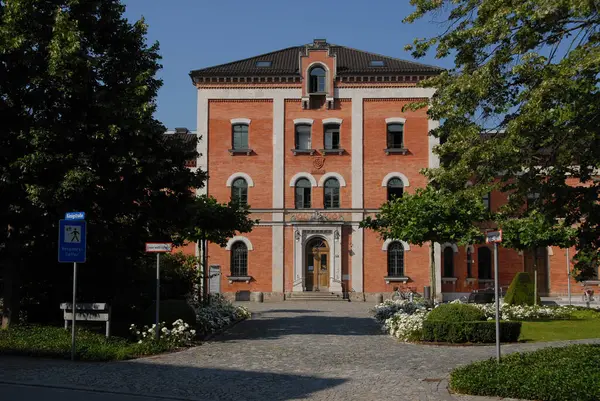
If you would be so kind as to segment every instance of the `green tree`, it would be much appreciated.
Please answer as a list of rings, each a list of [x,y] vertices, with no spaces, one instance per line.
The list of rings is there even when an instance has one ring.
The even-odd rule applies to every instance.
[[[535,253],[538,248],[545,248],[549,246],[558,246],[562,248],[569,248],[575,244],[576,229],[571,227],[563,226],[564,223],[553,220],[549,220],[547,216],[536,210],[531,210],[527,215],[520,218],[510,218],[502,215],[498,216],[499,224],[502,229],[503,238],[502,246],[523,251],[532,249]],[[537,305],[538,294],[537,293],[537,258],[533,257],[534,267],[534,299]]]
[[[248,217],[250,213],[248,205],[240,205],[234,201],[227,203],[220,203],[212,196],[203,195],[196,198],[188,210],[189,220],[186,228],[178,233],[177,243],[194,242],[199,245],[201,257],[200,266],[200,272],[202,279],[202,301],[208,303],[208,270],[206,252],[208,242],[214,243],[222,247],[226,246],[228,240],[237,234],[250,232],[258,220],[253,220]]]
[[[476,185],[487,185],[498,177],[498,190],[510,194],[509,203],[503,208],[515,216],[524,211],[522,206],[531,194],[538,194],[537,200],[529,199],[530,207],[538,210],[550,220],[564,217],[567,226],[577,226],[577,248],[598,254],[600,247],[600,204],[598,200],[600,181],[596,180],[600,166],[600,16],[598,1],[583,0],[525,0],[517,2],[510,0],[410,0],[416,8],[404,21],[409,23],[431,17],[442,23],[440,34],[417,40],[407,47],[417,59],[434,50],[436,58],[450,58],[454,60],[454,67],[424,82],[424,86],[437,88],[436,94],[429,103],[429,116],[442,124],[432,133],[444,143],[435,150],[440,155],[442,167],[428,172],[429,177],[448,190],[460,189],[469,178]],[[423,107],[423,102],[410,107]]]
[[[2,123],[0,144],[0,255],[5,284],[3,322],[5,326],[18,311],[23,290],[29,296],[46,297],[44,303],[57,305],[58,300],[69,299],[70,269],[56,265],[57,224],[66,211],[81,210],[88,212],[88,260],[80,276],[80,291],[88,301],[97,298],[107,301],[126,296],[135,298],[135,263],[142,256],[144,242],[150,240],[167,240],[187,222],[187,205],[195,199],[189,188],[201,187],[206,177],[202,171],[194,172],[185,167],[185,161],[197,158],[196,150],[177,138],[166,138],[162,124],[154,118],[157,92],[162,83],[155,75],[160,68],[158,44],[148,45],[146,39],[147,27],[143,20],[131,24],[123,17],[124,7],[119,0],[13,0],[0,2],[0,119]]]
[[[485,221],[489,214],[482,203],[480,195],[474,191],[462,191],[454,193],[429,187],[417,189],[414,194],[405,194],[400,198],[382,205],[380,212],[376,214],[375,219],[368,217],[361,223],[361,227],[369,228],[378,232],[383,239],[397,239],[421,246],[426,242],[430,242],[430,275],[432,296],[435,297],[438,290],[436,286],[435,258],[434,243],[452,242],[462,245],[477,243],[483,239],[483,231],[476,225]]]

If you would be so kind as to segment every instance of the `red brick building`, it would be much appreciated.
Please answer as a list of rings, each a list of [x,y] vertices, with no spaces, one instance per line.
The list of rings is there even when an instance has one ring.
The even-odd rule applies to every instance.
[[[428,119],[425,110],[403,111],[404,104],[432,96],[434,90],[416,87],[419,81],[442,70],[436,67],[393,58],[314,40],[308,45],[292,47],[230,63],[194,71],[190,74],[198,91],[197,132],[200,137],[198,167],[208,171],[209,181],[199,193],[208,193],[224,203],[233,197],[249,204],[254,218],[261,222],[251,233],[231,239],[225,249],[210,243],[207,254],[212,273],[221,272],[210,283],[211,291],[228,295],[261,293],[265,300],[280,300],[308,290],[347,295],[352,299],[371,300],[378,294],[390,294],[396,287],[409,286],[421,291],[429,282],[430,251],[428,246],[420,247],[400,241],[382,241],[376,233],[357,227],[365,216],[376,212],[387,199],[426,185],[426,179],[418,170],[439,165],[438,157],[431,151],[439,141],[427,133],[439,123]],[[493,284],[491,248],[485,245],[459,247],[453,244],[435,244],[437,286],[446,300]],[[553,248],[538,250],[538,282],[541,295],[566,294],[567,272],[565,250]],[[500,284],[507,287],[516,271],[533,270],[533,256],[506,249],[500,249]],[[492,209],[502,202],[502,194],[493,194],[487,201]],[[572,282],[575,291],[580,287]]]

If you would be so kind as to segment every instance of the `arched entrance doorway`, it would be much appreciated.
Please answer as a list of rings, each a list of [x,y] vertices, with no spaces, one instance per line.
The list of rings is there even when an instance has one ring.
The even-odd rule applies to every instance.
[[[532,280],[534,280],[536,270],[537,272],[537,291],[540,296],[547,296],[549,292],[548,267],[548,251],[546,247],[539,247],[541,248],[531,249],[524,252],[525,266],[525,272],[529,273]]]
[[[329,263],[330,251],[327,242],[321,238],[315,238],[308,241],[306,246],[305,269],[304,274],[306,291],[327,291],[329,286]]]

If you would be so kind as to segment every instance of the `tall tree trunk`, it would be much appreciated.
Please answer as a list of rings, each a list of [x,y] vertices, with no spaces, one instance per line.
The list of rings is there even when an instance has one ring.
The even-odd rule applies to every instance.
[[[202,266],[203,288],[203,303],[207,306],[209,303],[208,290],[208,279],[209,275],[208,274],[207,257],[206,253],[207,247],[206,240],[204,237],[202,240]]]
[[[434,241],[431,241],[430,250],[430,268],[431,290],[431,294],[432,300],[436,300],[436,291],[437,293],[436,284],[436,277],[435,254],[435,245]]]
[[[5,257],[3,281],[4,281],[4,287],[2,317],[2,328],[7,328],[11,323],[18,322],[20,310],[20,274],[19,270],[20,264],[20,257],[19,246],[16,242],[15,228],[9,224],[7,230],[7,239],[5,247]]]

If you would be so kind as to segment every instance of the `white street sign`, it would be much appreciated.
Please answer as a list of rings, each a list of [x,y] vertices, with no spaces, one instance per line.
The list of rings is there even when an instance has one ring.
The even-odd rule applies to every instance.
[[[496,231],[490,231],[486,232],[486,243],[501,243],[502,241],[502,233],[501,229]]]
[[[172,243],[146,243],[145,246],[145,251],[148,252],[152,253],[171,252],[172,250]]]

